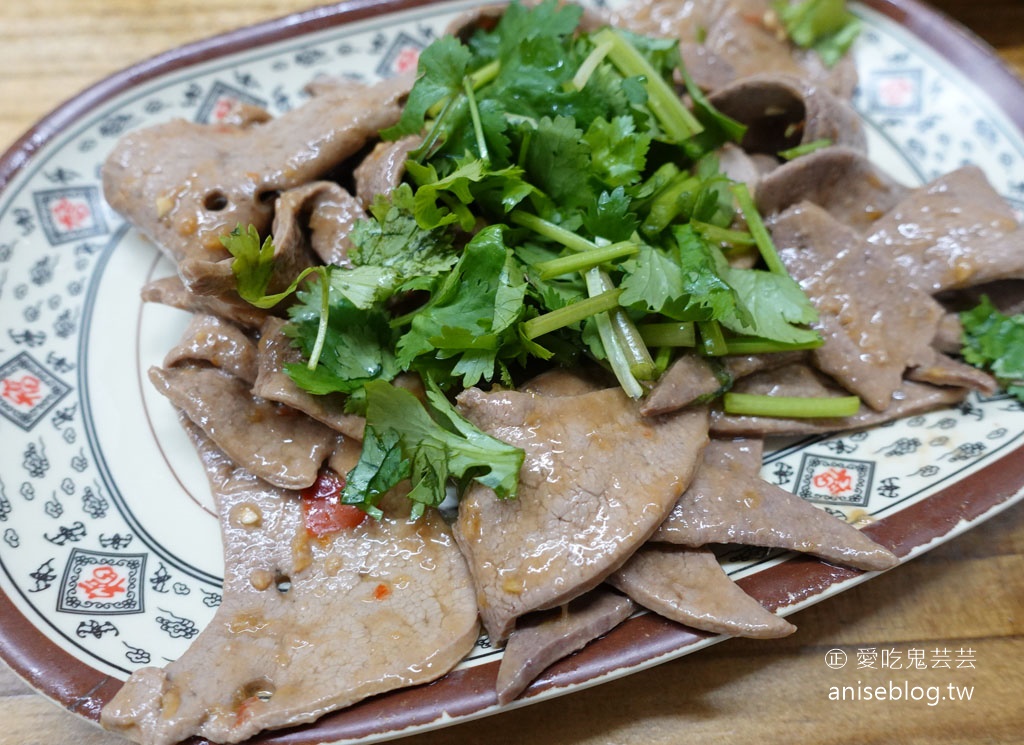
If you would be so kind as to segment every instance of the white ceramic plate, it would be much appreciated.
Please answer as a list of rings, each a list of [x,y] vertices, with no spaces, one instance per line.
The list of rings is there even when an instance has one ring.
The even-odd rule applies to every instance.
[[[453,15],[475,3],[428,5],[407,2],[344,7],[276,22],[192,47],[114,78],[75,100],[39,126],[42,148],[15,147],[0,162],[0,633],[4,658],[43,693],[92,718],[132,669],[177,658],[211,618],[220,600],[221,542],[204,475],[169,406],[149,385],[144,370],[160,361],[188,320],[184,312],[139,302],[141,285],[174,269],[104,204],[98,169],[120,134],[174,117],[216,122],[230,98],[260,105],[278,113],[302,103],[302,87],[317,75],[350,75],[367,81],[406,69]],[[808,440],[767,457],[763,476],[846,519],[870,523],[869,533],[908,559],[1024,498],[1024,473],[1007,457],[1024,443],[1024,409],[1010,398],[971,399],[964,405],[858,434]],[[987,51],[910,0],[855,6],[866,26],[855,50],[861,83],[854,102],[869,128],[871,157],[907,184],[917,184],[966,162],[978,163],[1007,200],[1021,205],[1024,140],[1017,125],[1022,90]],[[449,711],[445,724],[495,710],[490,686],[498,653],[482,642],[461,668],[437,685],[381,697],[291,734],[291,742],[383,739],[400,729],[434,727],[439,703]],[[640,669],[719,641],[646,615],[633,620],[541,678],[526,695],[533,701]],[[744,588],[780,613],[791,613],[868,577],[855,571],[756,553],[728,556],[728,569]],[[968,78],[972,70],[986,70],[986,95]]]

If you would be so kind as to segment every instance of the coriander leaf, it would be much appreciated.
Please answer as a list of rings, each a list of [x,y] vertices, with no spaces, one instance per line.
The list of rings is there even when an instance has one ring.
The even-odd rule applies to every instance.
[[[1008,316],[998,311],[987,296],[983,296],[979,305],[972,309],[959,314],[964,328],[962,353],[965,360],[976,367],[989,370],[1009,393],[1024,401],[1024,313]]]
[[[463,208],[479,202],[478,207],[495,213],[495,217],[499,217],[513,208],[534,191],[534,187],[524,180],[522,169],[516,165],[493,171],[483,160],[470,158],[458,161],[455,170],[443,177],[439,177],[432,165],[423,166],[412,162],[407,164],[409,172],[420,183],[413,200],[413,208],[417,224],[424,230],[430,230],[458,220],[463,231],[471,232],[477,217]]]
[[[419,133],[424,127],[427,113],[432,107],[446,99],[450,100],[459,95],[471,56],[470,51],[453,36],[444,36],[428,46],[418,57],[418,77],[410,92],[398,124],[381,131],[381,136],[387,140],[395,140],[405,136]]]
[[[385,300],[393,294],[400,278],[397,272],[389,267],[374,265],[365,265],[353,267],[332,266],[329,276],[332,290],[350,302],[358,309],[367,310],[375,304]]]
[[[271,236],[267,236],[261,244],[258,231],[254,225],[250,225],[244,233],[239,223],[229,234],[220,237],[220,241],[233,257],[231,267],[236,279],[239,295],[248,302],[255,304],[260,301],[266,294],[274,268],[274,247]]]
[[[620,186],[609,192],[603,191],[594,202],[588,205],[583,217],[583,226],[595,236],[614,242],[624,241],[630,238],[639,225],[639,219],[631,210],[631,200],[626,194],[625,190]]]
[[[522,315],[526,286],[525,281],[502,237],[503,228],[492,225],[477,234],[467,245],[459,262],[437,288],[433,296],[413,315],[409,329],[399,340],[397,348],[399,363],[406,368],[413,368],[417,357],[441,352],[441,358],[449,358],[463,352],[487,352],[490,356],[490,370],[480,375],[486,366],[477,359],[463,378],[463,385],[473,385],[482,377],[491,379],[501,341],[513,344],[516,337],[512,326]]]
[[[354,245],[348,257],[358,266],[373,266],[394,269],[397,279],[407,279],[417,276],[433,276],[446,271],[458,261],[458,254],[453,247],[453,237],[444,229],[423,230],[418,224],[414,215],[415,199],[410,186],[403,184],[393,192],[391,198],[378,195],[371,209],[372,218],[357,222],[350,236]]]
[[[544,0],[533,7],[529,7],[519,3],[511,3],[503,14],[495,30],[495,34],[499,41],[498,55],[507,57],[519,54],[528,53],[549,48],[554,43],[575,32],[583,12],[581,6],[564,4],[553,0]]]
[[[330,393],[354,393],[360,391],[367,381],[377,379],[391,380],[400,370],[393,353],[395,336],[383,311],[375,308],[364,310],[357,308],[332,287],[325,342],[316,366],[312,370],[301,364],[286,364],[286,372],[299,387],[313,394],[322,395]],[[297,295],[299,302],[289,309],[290,322],[283,328],[307,358],[312,354],[320,321],[319,291],[300,291]]]
[[[683,275],[680,265],[663,251],[643,243],[635,260],[627,263],[629,269],[619,284],[623,292],[620,298],[621,305],[646,311],[659,313],[679,302],[687,294],[683,288]]]
[[[399,433],[390,429],[384,429],[380,434],[374,426],[367,424],[365,431],[360,457],[355,466],[347,473],[340,500],[343,504],[356,505],[376,519],[382,518],[383,514],[377,506],[382,495],[410,476],[411,470],[410,460],[402,455]]]
[[[469,185],[482,179],[486,164],[481,159],[466,160],[453,172],[441,178],[432,165],[423,166],[411,161],[407,165],[408,172],[419,185],[414,195],[414,213],[418,226],[426,231],[458,221],[462,229],[467,232],[472,229],[476,218],[464,207],[475,200]],[[456,197],[457,202],[450,197]]]
[[[233,257],[231,268],[236,280],[236,287],[240,297],[253,306],[265,309],[273,307],[293,293],[305,278],[311,274],[319,274],[322,280],[326,271],[323,267],[308,267],[300,272],[294,278],[286,289],[278,293],[267,294],[275,269],[274,261],[276,250],[271,236],[267,236],[261,244],[257,229],[251,223],[244,233],[239,223],[229,234],[220,236],[220,241]]]
[[[720,254],[688,224],[674,229],[672,234],[677,246],[677,254],[683,277],[683,287],[687,294],[687,304],[683,307],[667,308],[665,314],[676,320],[691,320],[698,321],[715,320],[741,311],[736,292],[730,284],[724,280],[720,270],[725,261],[719,261]]]
[[[570,207],[581,206],[594,199],[586,177],[591,167],[590,148],[582,138],[583,132],[577,127],[573,118],[558,116],[553,119],[546,117],[539,121],[529,140],[522,164],[530,181],[554,201]]]
[[[792,344],[802,344],[816,342],[820,337],[816,331],[804,326],[817,320],[817,314],[800,287],[789,275],[753,269],[735,269],[727,266],[723,271],[724,278],[736,291],[747,313],[726,315],[720,319],[722,325],[739,334],[748,334],[771,340]]]
[[[490,488],[502,499],[512,499],[517,495],[520,470],[526,455],[520,448],[512,446],[485,433],[458,413],[436,386],[428,385],[426,396],[435,419],[441,423],[449,433],[449,439],[457,436],[456,447],[449,447],[449,464],[452,474],[459,478],[469,477]]]
[[[789,37],[797,46],[816,50],[828,67],[834,66],[850,48],[860,32],[860,20],[846,8],[845,0],[803,0],[793,3],[788,0],[776,0],[773,6]]]
[[[411,516],[416,518],[423,514],[425,506],[438,506],[443,501],[449,478],[447,452],[445,448],[428,441],[420,441],[412,454],[411,473],[413,486],[406,496],[414,504]]]
[[[367,428],[397,438],[404,458],[410,465],[410,475],[416,500],[420,504],[439,505],[445,499],[445,484],[448,474],[457,479],[471,478],[494,490],[498,498],[515,498],[518,486],[518,477],[524,458],[523,451],[487,435],[461,416],[434,386],[428,387],[426,407],[410,392],[381,381],[376,381],[366,385],[367,403],[366,412]],[[371,483],[371,479],[362,476],[359,483]],[[437,466],[438,462],[446,463],[447,470]],[[368,456],[368,464],[376,460]]]
[[[647,133],[637,133],[634,118],[627,116],[617,116],[610,121],[601,117],[593,120],[583,137],[590,149],[594,175],[606,185],[613,188],[638,182],[646,165],[646,158],[651,139]]]

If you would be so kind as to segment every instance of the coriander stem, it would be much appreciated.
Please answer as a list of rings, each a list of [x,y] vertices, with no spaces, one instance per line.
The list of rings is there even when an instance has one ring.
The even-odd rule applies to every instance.
[[[779,274],[788,275],[787,271],[778,255],[773,242],[754,203],[753,199],[746,184],[741,182],[737,182],[731,185],[731,191],[737,201],[752,236],[770,272]]]
[[[570,304],[535,317],[523,322],[522,329],[524,336],[528,339],[532,340],[556,330],[579,322],[598,313],[605,312],[614,308],[618,307],[618,300],[622,290],[614,289]]]
[[[723,395],[723,406],[726,413],[736,415],[794,418],[837,418],[848,417],[856,414],[860,406],[860,399],[856,396],[826,397],[800,397],[776,396],[728,392]]]
[[[582,90],[586,85],[592,75],[600,64],[606,57],[614,45],[614,41],[608,40],[599,44],[590,52],[585,60],[581,64],[572,80],[572,86],[577,90]]]
[[[669,136],[679,143],[701,132],[704,128],[692,113],[685,107],[677,94],[648,61],[622,34],[610,28],[604,28],[592,37],[597,44],[612,43],[608,57],[621,73],[627,76],[640,76],[645,80],[648,97],[647,104]]]
[[[656,323],[639,324],[637,327],[645,343],[650,347],[693,347],[696,343],[696,337],[695,326],[693,322],[662,322]]]
[[[696,220],[691,220],[690,223],[698,234],[710,242],[721,244],[728,244],[732,246],[752,246],[757,245],[752,235],[747,231],[735,230]]]
[[[832,145],[832,140],[826,138],[822,138],[787,149],[778,152],[777,155],[781,158],[788,161],[826,147]]]
[[[565,256],[539,263],[535,267],[538,271],[541,279],[549,279],[566,274],[577,272],[582,272],[610,261],[632,255],[638,252],[640,244],[629,242],[619,242],[608,246],[596,247],[594,249]]]
[[[599,248],[596,244],[566,229],[530,213],[519,210],[515,210],[509,214],[510,221],[521,226],[526,227],[551,240],[556,242],[565,247],[578,252],[593,251]]]
[[[608,312],[602,312],[593,316],[609,364],[620,385],[628,396],[635,399],[642,397],[643,393],[643,388],[632,372],[630,363],[615,332],[610,316]],[[588,292],[592,296],[598,296],[605,292],[604,283],[600,276],[599,270],[595,268],[585,272]]]
[[[640,230],[647,235],[656,235],[668,226],[681,213],[688,218],[693,206],[693,197],[700,185],[700,179],[694,175],[684,172],[676,175],[652,198],[648,213],[643,222]]]
[[[727,354],[732,355],[744,355],[814,349],[819,347],[824,343],[821,339],[804,343],[792,343],[776,341],[755,337],[734,337],[726,340]]]
[[[410,156],[414,156],[414,160],[418,163],[423,163],[429,156],[437,143],[441,137],[441,124],[447,119],[451,112],[455,107],[457,101],[457,97],[446,97],[436,117],[432,117],[433,121],[423,141],[417,149],[410,153]]]
[[[715,320],[697,322],[697,327],[700,333],[701,339],[701,346],[704,354],[717,357],[725,355],[728,351],[725,339],[722,331],[721,324]]]
[[[477,102],[470,78],[467,77],[463,79],[463,85],[464,91],[469,103],[470,113],[472,121],[480,159],[489,164],[489,157],[487,145],[484,135]]]
[[[623,348],[629,363],[631,373],[639,380],[652,380],[656,378],[657,368],[645,342],[631,319],[623,308],[619,307],[608,312],[615,334]]]
[[[314,370],[317,366],[325,344],[329,318],[329,312],[330,286],[326,267],[317,267],[317,273],[320,278],[321,292],[320,315],[317,334],[307,365],[308,370]]]

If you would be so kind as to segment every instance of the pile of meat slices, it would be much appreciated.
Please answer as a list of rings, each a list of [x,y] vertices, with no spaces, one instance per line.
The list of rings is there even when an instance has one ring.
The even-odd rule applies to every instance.
[[[641,32],[677,36],[690,69],[718,108],[750,126],[745,142],[720,153],[729,175],[750,185],[786,266],[816,305],[825,344],[815,351],[727,358],[721,363],[735,390],[773,394],[862,397],[862,410],[845,419],[817,420],[734,416],[702,401],[721,388],[723,372],[696,355],[682,356],[639,403],[591,371],[550,371],[517,390],[465,390],[456,401],[462,413],[482,429],[525,450],[519,498],[503,502],[484,486],[470,487],[451,526],[435,511],[413,521],[400,494],[386,500],[385,517],[316,537],[307,531],[299,495],[326,467],[344,475],[358,457],[364,422],[333,399],[299,391],[282,369],[297,354],[281,331],[282,320],[239,301],[220,237],[240,223],[274,235],[279,287],[310,263],[346,263],[348,233],[374,196],[398,183],[410,142],[375,143],[378,130],[395,122],[412,80],[390,80],[368,88],[348,82],[318,82],[307,104],[277,118],[242,106],[216,127],[176,121],[126,135],[104,165],[104,185],[109,203],[176,262],[179,274],[143,287],[143,298],[194,313],[188,332],[149,377],[174,405],[206,468],[222,522],[225,558],[223,604],[187,653],[165,667],[138,670],[102,712],[102,724],[144,743],[174,743],[196,734],[216,742],[237,742],[264,730],[305,722],[374,694],[439,678],[474,646],[481,621],[492,642],[505,645],[495,700],[512,701],[547,666],[606,632],[641,608],[710,633],[777,638],[794,627],[741,591],[722,571],[711,547],[739,544],[789,549],[862,570],[885,570],[899,559],[863,533],[758,477],[764,437],[860,428],[955,403],[972,391],[994,392],[994,380],[955,359],[960,333],[950,294],[1024,276],[1024,250],[1016,216],[975,167],[966,166],[917,189],[899,185],[867,160],[864,134],[848,102],[855,80],[850,60],[827,70],[812,53],[795,50],[771,26],[764,0],[671,3],[649,0],[610,20]],[[834,144],[783,164],[771,154],[821,137]],[[353,175],[351,190],[328,177],[345,169]]]

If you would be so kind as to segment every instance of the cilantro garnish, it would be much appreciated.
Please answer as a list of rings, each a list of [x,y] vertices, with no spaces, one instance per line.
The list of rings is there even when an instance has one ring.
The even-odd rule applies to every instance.
[[[861,24],[858,18],[846,8],[845,0],[802,0],[792,3],[787,0],[776,0],[774,8],[790,39],[799,47],[815,50],[827,66],[832,67],[845,55],[860,33]]]
[[[410,476],[414,486],[407,497],[414,502],[413,517],[421,515],[425,506],[439,506],[445,498],[449,478],[474,480],[493,489],[499,498],[515,498],[519,472],[524,460],[524,452],[482,432],[461,416],[437,387],[428,388],[426,404],[421,403],[411,392],[382,381],[366,384],[367,414],[367,431],[360,460],[348,475],[341,499],[344,503],[357,505],[378,518],[381,511],[375,506],[383,493]]]
[[[1007,392],[1024,402],[1024,312],[1009,316],[1002,313],[995,307],[987,296],[983,296],[979,305],[972,309],[959,314],[964,329],[962,355],[967,362],[992,373]]]

